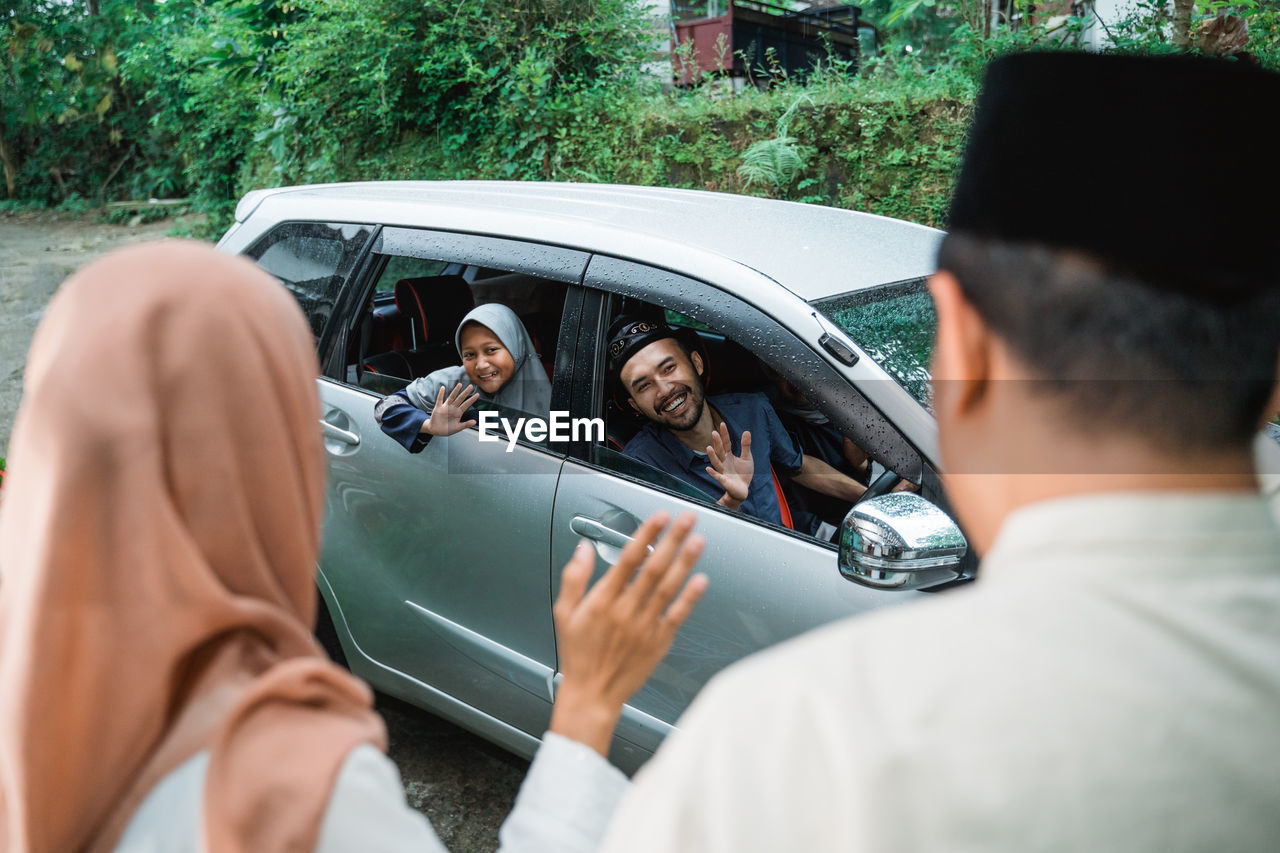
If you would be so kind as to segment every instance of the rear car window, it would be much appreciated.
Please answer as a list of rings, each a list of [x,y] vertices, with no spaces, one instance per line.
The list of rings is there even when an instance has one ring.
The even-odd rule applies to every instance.
[[[343,285],[357,258],[372,232],[371,226],[361,225],[292,222],[280,225],[268,233],[245,253],[280,281],[294,295],[307,318],[317,343],[323,335]]]
[[[932,412],[932,389],[929,368],[937,322],[932,300],[923,277],[860,290],[816,301],[812,305],[849,335],[859,346],[923,405]]]

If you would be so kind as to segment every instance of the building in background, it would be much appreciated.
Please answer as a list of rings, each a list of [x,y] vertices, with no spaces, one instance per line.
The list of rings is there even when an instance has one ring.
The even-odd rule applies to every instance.
[[[861,54],[875,47],[875,28],[860,21],[860,7],[844,2],[764,2],[760,0],[668,0],[674,74],[677,85],[691,85],[708,74],[759,84],[780,76],[804,75],[819,63],[832,60],[856,73]]]

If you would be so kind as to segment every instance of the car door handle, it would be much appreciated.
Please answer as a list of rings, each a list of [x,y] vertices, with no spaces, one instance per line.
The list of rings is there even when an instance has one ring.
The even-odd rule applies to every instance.
[[[325,437],[350,445],[355,446],[360,443],[359,436],[352,432],[342,429],[322,418],[319,420]]]
[[[571,530],[581,536],[608,546],[621,549],[633,541],[632,537],[608,526],[598,520],[582,516],[574,516],[571,521]],[[652,552],[654,547],[648,546],[648,551]]]

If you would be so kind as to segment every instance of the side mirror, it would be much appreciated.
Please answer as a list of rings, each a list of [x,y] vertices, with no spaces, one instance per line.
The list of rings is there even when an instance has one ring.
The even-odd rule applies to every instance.
[[[957,579],[961,576],[960,564],[967,551],[967,541],[956,524],[942,511],[919,495],[902,492],[883,495],[856,504],[846,516],[841,526],[838,562],[841,573],[848,579],[873,588],[903,590],[924,588]]]

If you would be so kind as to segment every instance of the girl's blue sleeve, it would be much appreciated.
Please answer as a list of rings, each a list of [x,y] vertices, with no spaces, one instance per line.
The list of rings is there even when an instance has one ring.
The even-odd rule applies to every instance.
[[[419,432],[423,424],[429,418],[429,414],[413,405],[402,391],[382,398],[375,405],[374,414],[384,432],[412,453],[420,452],[428,444],[431,435]]]

